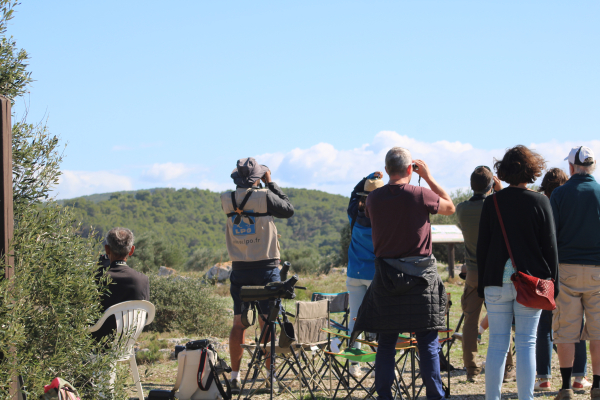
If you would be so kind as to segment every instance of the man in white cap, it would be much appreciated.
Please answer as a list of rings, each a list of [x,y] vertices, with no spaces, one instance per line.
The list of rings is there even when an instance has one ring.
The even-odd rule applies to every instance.
[[[593,372],[592,399],[600,399],[600,186],[592,175],[596,167],[596,161],[592,150],[584,146],[572,148],[568,156],[570,179],[562,186],[554,190],[550,199],[556,227],[559,267],[560,291],[556,300],[557,307],[553,314],[554,342],[557,346],[563,385],[555,399],[560,400],[571,399],[575,396],[570,384],[574,360],[575,344],[581,340],[589,340]],[[580,333],[581,322],[585,312],[585,329]]]

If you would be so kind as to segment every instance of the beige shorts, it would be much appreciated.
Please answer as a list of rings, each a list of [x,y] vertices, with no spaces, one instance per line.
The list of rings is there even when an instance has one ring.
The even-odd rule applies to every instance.
[[[560,291],[556,299],[556,308],[553,312],[553,321],[552,328],[554,332],[554,343],[576,343],[582,340],[600,340],[600,266],[573,264],[559,264]],[[585,312],[585,326],[580,335],[581,322]]]

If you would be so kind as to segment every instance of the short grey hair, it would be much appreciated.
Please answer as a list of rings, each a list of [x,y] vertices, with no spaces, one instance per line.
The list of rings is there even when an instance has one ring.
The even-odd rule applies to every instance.
[[[393,175],[407,176],[407,170],[409,166],[412,162],[412,157],[409,150],[399,147],[394,147],[388,151],[385,158],[385,163],[387,170],[388,174]]]
[[[109,246],[112,253],[119,257],[124,257],[128,256],[133,246],[134,242],[134,235],[132,231],[126,228],[119,227],[111,229],[107,234],[106,237],[106,244]]]
[[[589,158],[588,158],[583,162],[589,162],[594,161],[592,165],[586,166],[571,164],[572,163],[569,164],[573,166],[575,175],[592,175],[594,172],[596,168],[596,163],[593,159]]]

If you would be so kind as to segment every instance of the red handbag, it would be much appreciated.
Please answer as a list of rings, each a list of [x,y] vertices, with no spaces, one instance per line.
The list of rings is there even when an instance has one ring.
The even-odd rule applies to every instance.
[[[554,310],[556,306],[554,299],[554,279],[547,280],[534,277],[519,271],[510,276],[517,292],[517,296],[516,301],[520,304],[527,307],[545,310]],[[512,253],[498,205],[496,194],[493,194],[494,203],[507,249],[514,268],[517,269]]]

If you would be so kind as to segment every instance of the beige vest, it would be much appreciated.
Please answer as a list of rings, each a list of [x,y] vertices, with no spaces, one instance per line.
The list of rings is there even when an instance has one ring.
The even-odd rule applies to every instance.
[[[275,225],[273,216],[247,217],[242,217],[241,221],[238,225],[234,225],[235,215],[227,218],[226,235],[227,248],[231,261],[249,262],[276,259],[280,258],[279,247],[277,237],[277,230]],[[239,207],[248,191],[252,190],[252,193],[244,207],[244,211],[258,213],[267,213],[267,189],[251,189],[237,188],[235,197],[238,208]],[[222,208],[227,214],[235,211],[231,198],[231,192],[226,192],[221,195]],[[253,220],[255,224],[250,224],[248,218]]]

